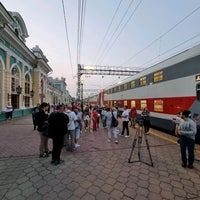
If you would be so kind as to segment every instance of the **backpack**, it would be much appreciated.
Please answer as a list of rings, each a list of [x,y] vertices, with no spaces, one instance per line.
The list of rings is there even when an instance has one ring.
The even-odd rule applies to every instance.
[[[34,123],[37,127],[40,123],[40,112],[38,112],[34,114]]]
[[[118,121],[114,116],[113,111],[112,114],[112,119],[111,123],[113,127],[117,127],[118,125]]]

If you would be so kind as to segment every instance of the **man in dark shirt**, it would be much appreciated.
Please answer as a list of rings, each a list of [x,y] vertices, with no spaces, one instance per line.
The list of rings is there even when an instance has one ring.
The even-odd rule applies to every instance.
[[[32,112],[32,116],[34,128],[34,130],[36,130],[37,122],[36,124],[36,119],[35,116],[36,118],[36,113],[38,113],[40,109],[40,104],[39,103],[33,108]]]
[[[57,111],[52,112],[49,117],[48,119],[49,127],[49,135],[53,140],[53,144],[52,159],[51,163],[57,165],[62,163],[65,161],[60,159],[60,156],[64,141],[64,136],[67,132],[67,126],[69,122],[69,119],[67,115],[65,114],[64,113],[65,109],[64,105],[58,105],[57,107]]]

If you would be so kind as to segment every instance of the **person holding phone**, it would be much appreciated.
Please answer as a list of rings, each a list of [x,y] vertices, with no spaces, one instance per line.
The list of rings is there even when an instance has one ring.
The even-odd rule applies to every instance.
[[[191,114],[192,113],[188,110],[184,110],[182,113],[182,117],[184,121],[184,122],[179,125],[179,128],[178,133],[180,136],[180,146],[182,162],[182,167],[184,167],[184,168],[188,166],[188,168],[192,169],[193,168],[194,158],[194,154],[195,136],[197,131],[196,124],[191,118],[190,120]],[[186,150],[188,150],[188,157],[187,159]]]

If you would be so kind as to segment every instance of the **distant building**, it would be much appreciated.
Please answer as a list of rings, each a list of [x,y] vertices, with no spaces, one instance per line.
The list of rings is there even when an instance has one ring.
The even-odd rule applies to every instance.
[[[48,77],[48,83],[47,100],[51,105],[54,104],[60,104],[64,103],[65,104],[69,104],[71,101],[71,97],[67,89],[67,85],[65,81],[65,78],[61,77],[61,79],[57,78],[53,79],[52,77]]]
[[[7,11],[5,7],[0,3],[0,121],[4,119],[5,115],[6,105],[10,102],[13,106],[15,111],[13,116],[15,117],[30,113],[33,106],[37,104],[45,101],[51,104],[56,103],[67,103],[70,101],[70,97],[69,93],[66,89],[67,85],[64,78],[58,79],[48,78],[49,74],[52,73],[52,69],[48,64],[48,60],[37,44],[34,48],[30,49],[25,44],[28,34],[26,26],[20,14],[16,12],[11,12]]]

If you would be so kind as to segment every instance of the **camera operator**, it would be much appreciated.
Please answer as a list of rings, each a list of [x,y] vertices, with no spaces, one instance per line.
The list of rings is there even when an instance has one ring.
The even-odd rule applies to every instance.
[[[143,119],[144,126],[144,130],[146,134],[149,134],[150,122],[150,113],[147,108],[148,107],[145,107],[142,112],[141,115],[141,116]]]

